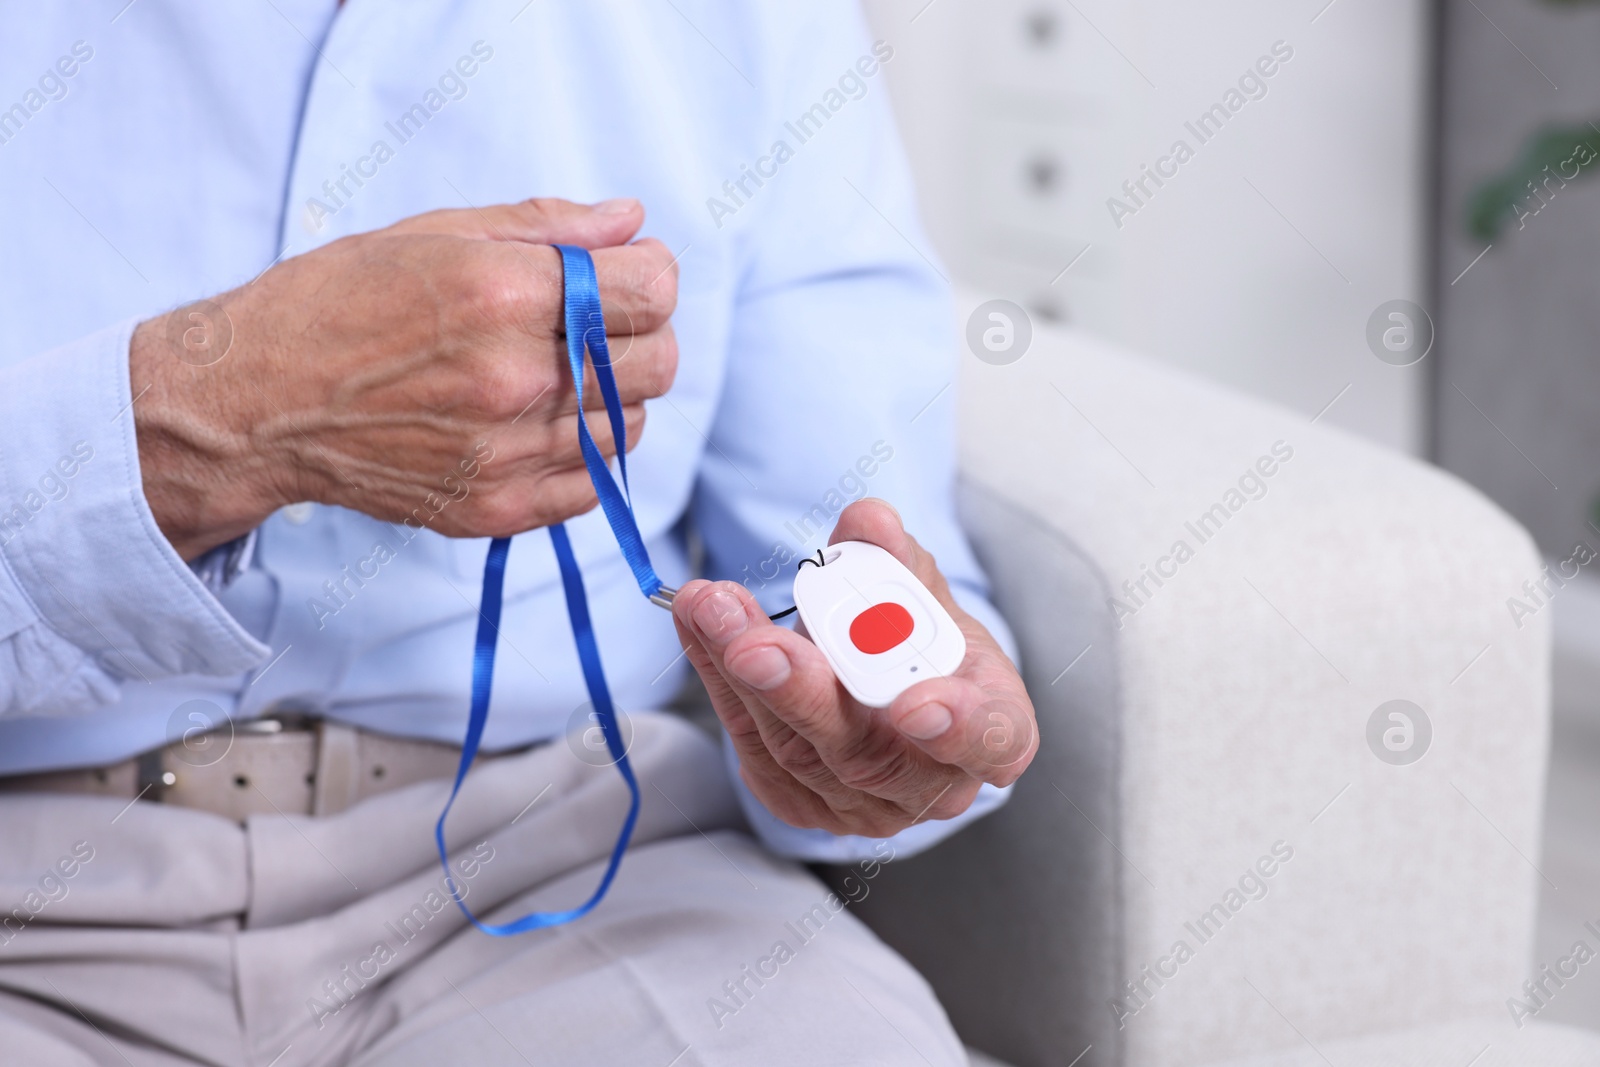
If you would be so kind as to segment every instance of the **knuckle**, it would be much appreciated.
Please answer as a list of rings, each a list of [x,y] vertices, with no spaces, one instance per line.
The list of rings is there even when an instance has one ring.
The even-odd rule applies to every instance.
[[[462,273],[463,297],[462,302],[468,314],[480,324],[494,330],[522,321],[530,308],[532,289],[513,272],[501,269],[495,257],[475,256],[469,259]]]
[[[1005,788],[1015,783],[1021,776],[1024,767],[1017,766],[999,769],[990,773],[985,780],[999,788]]]
[[[528,358],[520,353],[505,361],[507,378],[505,401],[506,407],[515,409],[506,413],[513,418],[521,415],[538,402],[551,396],[556,392],[563,379],[554,367],[547,362]]]
[[[830,776],[829,770],[816,749],[800,735],[791,731],[785,731],[783,735],[768,739],[768,746],[775,762],[786,771],[803,782],[820,782]]]
[[[521,531],[525,527],[528,517],[524,508],[505,491],[495,493],[479,494],[467,501],[472,507],[464,514],[478,536],[500,537],[510,536]]]
[[[551,387],[551,375],[534,361],[523,358],[486,353],[472,363],[466,401],[470,410],[486,418],[502,421],[516,418]]]
[[[534,460],[539,469],[547,472],[579,461],[580,449],[574,428],[576,418],[561,417],[554,421],[536,421],[524,431],[527,456]]]
[[[533,197],[524,200],[515,205],[517,210],[524,216],[527,221],[536,222],[542,221],[560,212],[566,202],[556,198],[540,197]]]
[[[575,481],[573,488],[561,495],[560,502],[563,513],[560,518],[565,518],[584,514],[594,509],[599,503],[598,494],[586,477]]]
[[[558,255],[553,248],[496,241],[469,242],[451,265],[459,291],[450,293],[468,319],[480,329],[497,334],[517,329],[552,336],[561,322],[562,284]]]
[[[943,820],[953,818],[965,812],[971,805],[981,785],[975,780],[957,787],[947,789],[936,798],[930,801],[924,818],[930,820]]]
[[[1017,760],[1002,767],[994,768],[986,780],[998,787],[1004,787],[1014,784],[1022,775],[1032,762],[1037,750],[1037,743],[1033,742],[1028,748]]]
[[[790,697],[780,697],[774,702],[780,705],[779,713],[786,727],[807,750],[818,766],[826,767],[827,761],[818,751],[812,739],[823,734],[827,726],[828,710],[824,702],[801,693]]]
[[[841,760],[840,782],[852,788],[876,796],[892,796],[915,792],[919,770],[906,750],[898,749],[889,753],[853,755]]]
[[[696,642],[692,642],[685,647],[687,658],[697,673],[703,679],[713,678],[717,672],[716,666],[709,653]]]

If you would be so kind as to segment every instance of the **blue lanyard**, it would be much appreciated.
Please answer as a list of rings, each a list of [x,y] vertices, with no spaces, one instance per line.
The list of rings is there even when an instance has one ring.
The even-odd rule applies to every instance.
[[[464,902],[450,872],[444,824],[479,749],[488,714],[509,538],[495,538],[488,549],[474,652],[469,720],[453,788],[436,825],[435,840],[447,883],[458,907],[474,927],[493,936],[508,936],[571,922],[592,910],[610,888],[634,830],[641,802],[639,785],[631,768],[605,677],[589,613],[582,577],[563,524],[554,524],[549,532],[560,570],[566,604],[584,679],[609,751],[631,794],[630,806],[601,881],[592,896],[583,905],[564,911],[531,913],[505,924],[488,924],[479,920]],[[655,573],[634,516],[627,473],[625,421],[607,344],[595,267],[587,250],[556,244],[562,256],[568,360],[577,393],[579,447],[604,512],[642,592],[655,603],[669,607],[676,590],[665,587]],[[622,483],[619,488],[589,430],[583,408],[584,361],[587,350],[613,431]]]

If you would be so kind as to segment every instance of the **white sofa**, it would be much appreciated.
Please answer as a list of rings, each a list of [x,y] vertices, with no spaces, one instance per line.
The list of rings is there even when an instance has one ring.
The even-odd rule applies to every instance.
[[[1506,1004],[1531,976],[1550,683],[1548,612],[1515,623],[1505,604],[1542,565],[1525,531],[1475,491],[1437,469],[1059,329],[1037,326],[1031,350],[1009,367],[964,358],[961,405],[965,522],[1020,639],[1026,677],[1040,712],[1042,751],[1007,808],[926,855],[887,866],[858,912],[929,977],[967,1043],[1016,1067],[1208,1064],[1600,1065],[1600,1036],[1537,1022],[1516,1026]],[[1406,766],[1380,760],[1367,738],[1378,705],[1399,698],[1422,707],[1433,729],[1425,756]]]

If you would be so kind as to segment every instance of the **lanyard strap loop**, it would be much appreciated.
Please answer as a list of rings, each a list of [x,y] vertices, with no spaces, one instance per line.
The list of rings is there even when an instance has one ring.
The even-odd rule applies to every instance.
[[[569,367],[574,380],[578,405],[578,433],[582,455],[605,515],[643,595],[650,599],[668,592],[654,570],[633,513],[627,467],[626,427],[607,340],[595,268],[590,254],[579,246],[556,245],[563,258],[566,330]],[[623,481],[620,489],[590,432],[584,408],[585,348],[607,411],[617,449],[617,463]]]
[[[490,936],[504,937],[569,923],[592,910],[609,890],[635,828],[642,796],[629,760],[602,666],[580,570],[564,525],[548,527],[561,575],[565,600],[586,687],[610,753],[630,792],[630,806],[598,887],[584,904],[564,911],[534,912],[502,924],[482,923],[466,904],[450,870],[444,824],[479,749],[488,716],[510,538],[492,539],[486,558],[482,597],[474,648],[470,711],[461,757],[449,797],[436,824],[435,839],[447,886],[458,908],[473,925]],[[664,586],[656,575],[633,513],[626,464],[626,428],[608,347],[594,263],[587,250],[557,244],[563,260],[565,317],[569,364],[577,393],[580,450],[608,521],[641,591],[656,604],[669,605],[675,591]],[[620,490],[589,430],[583,408],[584,366],[586,349],[607,410],[615,441],[622,484]]]

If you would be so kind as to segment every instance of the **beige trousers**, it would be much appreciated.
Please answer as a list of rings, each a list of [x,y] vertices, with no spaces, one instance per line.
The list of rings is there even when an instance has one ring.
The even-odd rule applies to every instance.
[[[636,715],[631,756],[645,795],[635,842],[606,900],[574,924],[511,938],[492,938],[470,927],[447,896],[431,839],[446,783],[426,782],[369,799],[334,817],[257,816],[245,826],[193,810],[99,798],[35,794],[0,797],[0,1063],[44,1067],[282,1067],[442,1065],[634,1065],[668,1067],[699,1065],[966,1064],[960,1045],[926,983],[801,867],[769,857],[745,835],[714,744],[695,729],[666,716]],[[588,766],[559,741],[475,770],[450,819],[454,877],[481,919],[503,922],[530,909],[568,908],[588,899],[626,808],[626,791],[614,768]]]

